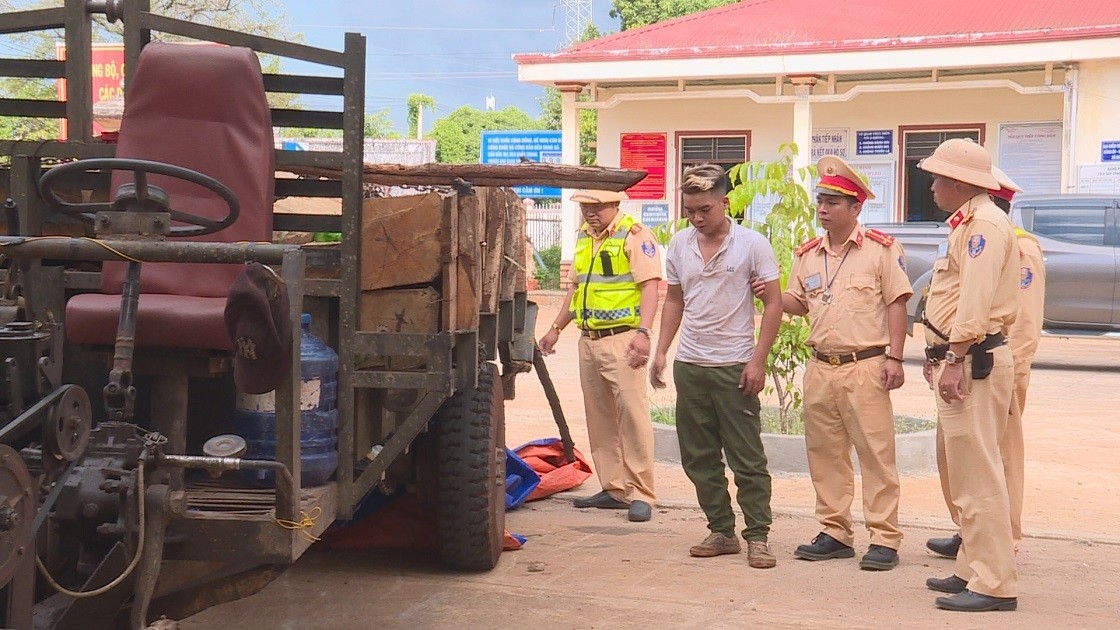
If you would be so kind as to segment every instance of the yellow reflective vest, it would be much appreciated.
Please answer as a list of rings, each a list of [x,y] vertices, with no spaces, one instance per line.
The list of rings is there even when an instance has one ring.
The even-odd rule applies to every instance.
[[[577,285],[570,307],[570,313],[577,326],[582,329],[602,330],[623,326],[637,328],[640,324],[640,308],[641,292],[631,272],[630,262],[625,251],[625,240],[636,220],[625,214],[613,231],[596,250],[593,240],[585,231],[581,231],[575,247],[573,263],[577,276]]]

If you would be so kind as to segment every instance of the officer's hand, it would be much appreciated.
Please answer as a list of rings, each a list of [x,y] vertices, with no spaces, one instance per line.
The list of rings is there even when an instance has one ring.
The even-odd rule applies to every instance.
[[[555,328],[551,328],[545,336],[541,338],[538,344],[542,354],[547,356],[555,353],[554,347],[559,337],[559,333]]]
[[[646,365],[648,361],[650,353],[650,339],[644,334],[638,333],[633,335],[627,349],[627,356],[629,366],[634,369],[638,369]]]
[[[663,373],[667,360],[666,354],[659,352],[655,354],[651,364],[649,377],[650,382],[654,388],[659,389],[665,388],[666,384],[663,379]]]
[[[756,395],[761,392],[765,384],[765,365],[752,360],[747,364],[742,373],[740,378],[739,385],[740,390],[745,394]]]
[[[765,290],[766,282],[761,279],[757,276],[753,276],[751,280],[751,289],[755,297],[762,299]]]
[[[963,373],[963,364],[946,364],[943,369],[938,384],[938,393],[945,402],[950,403],[964,399],[965,395]]]
[[[929,387],[929,389],[934,390],[933,375],[933,365],[928,361],[923,362],[923,375]]]
[[[881,375],[882,384],[886,390],[890,391],[898,388],[902,386],[905,380],[905,376],[902,363],[888,358],[884,363]]]

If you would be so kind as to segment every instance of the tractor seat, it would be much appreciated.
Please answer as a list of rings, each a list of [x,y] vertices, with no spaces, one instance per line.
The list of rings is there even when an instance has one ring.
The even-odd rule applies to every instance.
[[[274,155],[272,123],[257,55],[247,48],[196,44],[152,43],[145,46],[128,87],[115,157],[149,160],[177,165],[209,175],[229,187],[239,199],[241,211],[237,220],[225,230],[207,235],[177,239],[216,242],[270,242],[272,238],[272,205],[274,197]],[[138,347],[167,347],[232,350],[223,318],[229,288],[244,266],[240,264],[177,263],[146,263],[142,264],[135,342]],[[67,302],[65,319],[67,338],[72,343],[112,346],[115,342],[126,262],[104,262],[99,292],[76,295]],[[218,220],[228,212],[224,201],[188,182],[160,175],[148,175],[149,182],[166,190],[173,209]],[[131,171],[114,171],[111,191],[133,180]]]

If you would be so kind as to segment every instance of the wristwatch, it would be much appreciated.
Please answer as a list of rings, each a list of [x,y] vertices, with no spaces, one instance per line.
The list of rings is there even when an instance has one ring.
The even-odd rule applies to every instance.
[[[945,355],[945,361],[950,364],[959,364],[964,362],[966,356],[959,356],[954,352],[952,350],[948,350]]]
[[[651,338],[651,334],[649,328],[640,327],[636,329],[636,333],[646,336],[647,340]]]

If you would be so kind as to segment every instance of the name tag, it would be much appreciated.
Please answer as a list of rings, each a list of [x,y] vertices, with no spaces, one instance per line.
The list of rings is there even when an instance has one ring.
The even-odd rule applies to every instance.
[[[942,258],[947,257],[948,253],[948,241],[943,241],[938,247],[936,256],[938,259]]]
[[[821,275],[818,273],[807,277],[805,280],[805,287],[808,292],[816,291],[821,288],[822,282]]]

